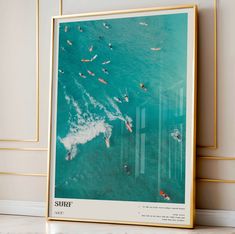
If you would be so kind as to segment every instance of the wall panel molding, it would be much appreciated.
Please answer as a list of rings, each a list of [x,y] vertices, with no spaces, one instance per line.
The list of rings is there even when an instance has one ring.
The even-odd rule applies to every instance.
[[[11,150],[16,151],[48,151],[48,148],[30,148],[24,147],[26,148],[22,148],[18,147],[20,148],[0,148],[0,151],[13,151]]]
[[[31,173],[25,173],[11,172],[0,172],[0,175],[4,175],[17,176],[23,176],[38,177],[47,177],[47,174],[43,174]]]
[[[234,171],[235,165],[235,157],[214,156],[197,156],[197,166],[196,164],[197,170],[197,174],[198,180],[203,182],[226,183],[232,183],[232,181],[235,181],[235,175]]]
[[[35,14],[36,18],[35,19],[36,23],[35,28],[36,39],[35,43],[36,53],[35,62],[36,60],[35,76],[36,88],[35,86],[36,98],[36,104],[35,102],[36,108],[36,114],[35,112],[36,117],[35,130],[36,130],[35,135],[35,137],[31,139],[23,139],[11,138],[13,139],[7,138],[6,139],[2,138],[1,137],[0,142],[39,142],[39,135],[40,121],[39,110],[40,112],[39,104],[40,106],[39,99],[40,90],[39,83],[39,4],[40,0],[35,0]]]
[[[216,179],[202,178],[197,178],[197,181],[200,182],[216,183],[218,183],[231,184],[235,184],[235,180],[226,180]]]
[[[230,160],[234,161],[235,159],[235,157],[231,156],[232,157],[228,156],[204,156],[198,155],[197,158],[197,160],[201,160],[199,159],[206,160]]]

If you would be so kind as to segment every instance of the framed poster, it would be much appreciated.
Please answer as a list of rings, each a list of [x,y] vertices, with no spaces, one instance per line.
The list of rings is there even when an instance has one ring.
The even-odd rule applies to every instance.
[[[118,223],[192,228],[194,214],[195,130],[196,104],[196,27],[197,16],[196,5],[103,12],[55,17],[53,19],[52,46],[52,80],[50,130],[49,171],[48,184],[48,208],[47,215],[49,220],[62,220]]]

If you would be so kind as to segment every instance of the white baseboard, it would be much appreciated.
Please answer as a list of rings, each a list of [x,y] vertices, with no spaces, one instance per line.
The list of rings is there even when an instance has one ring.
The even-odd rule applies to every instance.
[[[43,202],[18,201],[10,200],[0,200],[0,214],[22,215],[33,216],[41,216],[41,217],[45,216],[45,212],[46,204]],[[218,226],[235,227],[235,211],[212,210],[211,210],[196,209],[196,223],[197,225]]]
[[[31,216],[45,216],[45,202],[40,202],[24,201],[6,200],[0,200],[0,214],[22,215]]]
[[[215,226],[216,226],[235,227],[235,211],[214,210],[213,210],[196,209],[196,222],[198,225]]]

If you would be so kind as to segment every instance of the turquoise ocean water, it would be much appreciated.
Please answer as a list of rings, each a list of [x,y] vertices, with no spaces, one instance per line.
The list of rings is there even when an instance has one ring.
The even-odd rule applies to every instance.
[[[59,37],[58,94],[57,113],[56,168],[55,194],[56,198],[65,198],[157,202],[185,203],[185,143],[186,121],[186,85],[187,63],[187,14],[166,15],[89,21],[64,23],[60,23]],[[160,191],[168,195],[170,200],[164,199]],[[144,85],[141,89],[140,83]]]

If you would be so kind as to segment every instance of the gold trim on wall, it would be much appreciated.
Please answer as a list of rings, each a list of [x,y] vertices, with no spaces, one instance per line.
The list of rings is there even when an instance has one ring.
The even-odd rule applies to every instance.
[[[39,99],[40,90],[39,89],[39,1],[41,0],[36,0],[36,130],[35,139],[0,139],[0,142],[39,142],[39,104],[40,100]]]
[[[48,148],[26,148],[28,147],[22,148],[9,148],[5,147],[7,148],[0,148],[0,151],[48,151]]]
[[[235,161],[235,157],[221,156],[197,156],[197,159],[200,160],[200,159],[205,160],[224,161],[228,160],[226,161]],[[232,184],[235,183],[235,180],[225,180],[217,179],[201,178],[197,178],[197,181],[201,182],[205,182],[220,183],[228,183]]]
[[[59,12],[61,13],[59,13],[62,17],[63,13],[63,0],[60,0],[59,5]]]
[[[197,159],[210,160],[234,160],[235,162],[235,157],[221,156],[197,156]]]
[[[0,175],[4,175],[17,176],[24,176],[39,177],[47,177],[47,174],[35,173],[25,173],[11,172],[0,172]]]
[[[235,184],[235,180],[226,180],[216,179],[202,178],[197,178],[198,183],[199,182],[203,182],[216,183],[220,183],[231,184]]]

